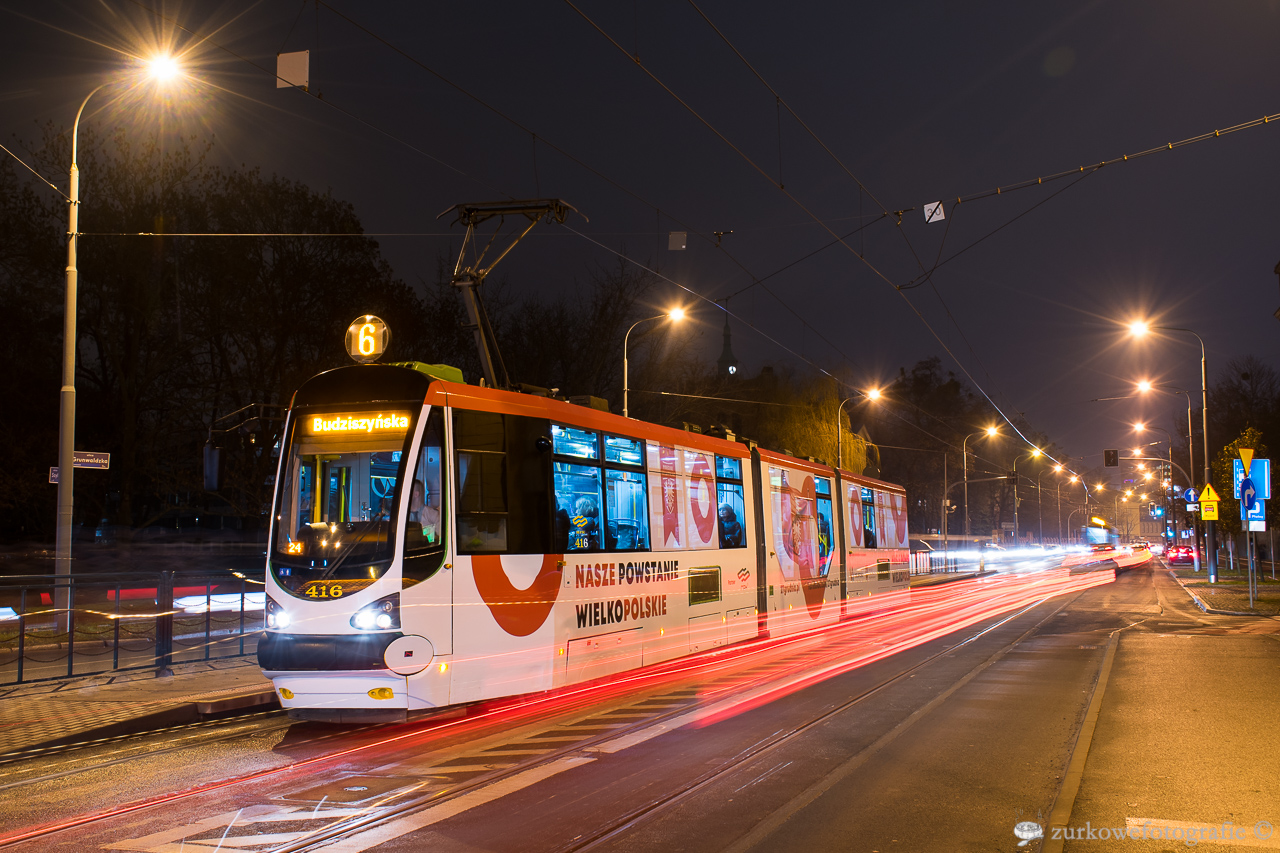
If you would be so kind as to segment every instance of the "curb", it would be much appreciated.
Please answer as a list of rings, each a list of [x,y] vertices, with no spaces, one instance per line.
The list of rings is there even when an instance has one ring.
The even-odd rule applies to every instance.
[[[37,752],[54,747],[72,744],[79,744],[144,733],[211,720],[279,709],[279,701],[274,689],[264,690],[256,689],[252,692],[208,701],[194,701],[171,706],[129,719],[81,729],[75,732],[28,744],[4,754],[5,757]]]
[[[1221,610],[1207,607],[1204,601],[1193,591],[1186,586],[1176,575],[1172,569],[1168,569],[1170,576],[1193,600],[1196,605],[1206,614],[1241,616],[1259,616],[1260,614],[1246,612]]]

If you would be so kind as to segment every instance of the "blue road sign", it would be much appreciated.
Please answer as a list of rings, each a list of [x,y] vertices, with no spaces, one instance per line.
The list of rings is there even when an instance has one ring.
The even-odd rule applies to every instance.
[[[1237,457],[1233,462],[1233,497],[1240,499],[1240,486],[1242,481],[1247,478],[1253,481],[1259,499],[1266,500],[1271,499],[1271,483],[1270,460],[1257,458],[1253,459],[1248,473],[1244,472],[1242,461]]]
[[[1249,522],[1258,521],[1265,521],[1265,501],[1259,499],[1254,502],[1252,507],[1246,509],[1243,499],[1241,502],[1241,519]]]
[[[1243,508],[1251,511],[1259,499],[1256,488],[1252,480],[1248,478],[1244,478],[1240,484],[1238,497]]]
[[[1193,504],[1198,502],[1198,497],[1194,487],[1189,487],[1183,492],[1182,496],[1186,503]]]

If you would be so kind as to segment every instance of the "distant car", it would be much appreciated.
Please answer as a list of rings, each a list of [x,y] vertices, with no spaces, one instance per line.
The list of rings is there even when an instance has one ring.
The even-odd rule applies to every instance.
[[[1195,561],[1195,549],[1189,546],[1172,546],[1167,553],[1167,559],[1170,564],[1193,564]]]
[[[1148,545],[1151,554],[1159,556],[1165,553],[1165,545],[1161,542],[1155,542]]]
[[[1106,552],[1114,550],[1113,546],[1107,543],[1097,543],[1090,546],[1090,552],[1096,553],[1101,552]]]

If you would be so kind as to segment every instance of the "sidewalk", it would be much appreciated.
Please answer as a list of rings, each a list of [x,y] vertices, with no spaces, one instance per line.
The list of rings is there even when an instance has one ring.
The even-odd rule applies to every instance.
[[[153,669],[56,681],[31,683],[0,688],[0,758],[61,744],[96,740],[190,723],[234,711],[248,712],[279,707],[271,683],[262,675],[253,656],[242,658],[174,665],[172,677],[156,678]]]
[[[1157,593],[1168,603],[1165,611],[1145,629],[1118,632],[1113,639],[1114,665],[1103,684],[1093,736],[1081,742],[1079,793],[1060,819],[1060,835],[1047,826],[1043,850],[1119,851],[1258,848],[1280,849],[1280,840],[1272,837],[1279,815],[1274,782],[1280,775],[1280,754],[1268,725],[1280,687],[1280,633],[1268,617],[1214,619],[1196,624],[1197,614],[1160,570],[1152,572]],[[1158,839],[1159,846],[1132,843]]]

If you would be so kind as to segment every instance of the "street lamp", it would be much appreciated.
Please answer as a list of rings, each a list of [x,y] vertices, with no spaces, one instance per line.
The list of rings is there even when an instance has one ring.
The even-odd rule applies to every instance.
[[[1191,392],[1177,389],[1170,390],[1166,387],[1162,387],[1145,380],[1136,383],[1140,391],[1156,390],[1165,393],[1185,395],[1187,403],[1188,441],[1189,464],[1187,472],[1195,471]],[[1194,569],[1195,573],[1200,570],[1200,547],[1196,523],[1193,516],[1192,525],[1193,541]],[[1194,482],[1189,482],[1188,486],[1194,488]],[[1172,463],[1172,445],[1170,451],[1170,460]],[[1193,476],[1188,472],[1187,477]]]
[[[1063,536],[1062,535],[1061,500],[1061,478],[1057,483],[1057,537],[1059,545],[1061,545]],[[1058,464],[1054,466],[1054,472],[1060,475],[1064,470],[1063,464]]]
[[[1142,337],[1153,330],[1183,332],[1194,336],[1200,344],[1201,352],[1202,402],[1202,417],[1204,461],[1204,478],[1206,486],[1211,483],[1207,410],[1207,372],[1205,344],[1201,336],[1191,330],[1177,327],[1150,326],[1141,320],[1129,324],[1130,333],[1136,337]],[[1208,581],[1213,584],[1217,579],[1216,526],[1213,521],[1205,521],[1205,548],[1207,555]]]
[[[837,451],[836,456],[837,468],[843,468],[842,443],[842,414],[844,406],[851,401],[864,398],[874,402],[879,400],[882,396],[881,390],[877,388],[872,388],[867,391],[844,399],[840,403],[837,410]]]
[[[1018,503],[1018,486],[1017,463],[1020,459],[1038,458],[1042,453],[1038,448],[1034,448],[1031,452],[1024,456],[1015,456],[1013,467],[1014,479],[1013,483],[1014,487],[1013,492],[1014,520],[1015,546],[1020,542]]]
[[[73,125],[71,159],[69,174],[69,217],[64,305],[64,322],[62,372],[60,395],[57,516],[55,556],[55,576],[69,576],[71,571],[76,395],[75,386],[77,331],[78,270],[77,265],[79,188],[78,149],[78,126],[89,100],[102,89],[120,81],[110,80],[94,88],[86,97],[77,111]],[[179,73],[178,65],[171,56],[159,56],[145,63],[148,78],[162,82],[171,79]],[[66,588],[58,588],[56,609],[61,613],[66,613],[68,599]],[[66,616],[59,616],[60,623]]]
[[[964,486],[964,504],[965,508],[964,523],[964,530],[966,541],[970,533],[970,519],[967,488],[968,483],[967,472],[967,441],[974,436],[984,434],[988,437],[993,437],[999,434],[997,427],[991,426],[983,430],[967,435],[962,443],[962,462]]]
[[[1136,432],[1141,433],[1148,429],[1156,430],[1164,433],[1167,437],[1169,449],[1169,473],[1171,478],[1173,465],[1172,454],[1172,437],[1169,431],[1159,427],[1149,426],[1142,422],[1138,422],[1133,425]],[[1170,509],[1169,497],[1172,481],[1170,480],[1169,484],[1165,484],[1162,475],[1161,480],[1162,489],[1164,493],[1166,512]],[[1164,533],[1168,528],[1167,516],[1162,525],[1161,539],[1165,538]],[[1176,529],[1176,519],[1175,521],[1175,531]]]
[[[628,403],[629,399],[629,387],[627,347],[630,333],[639,325],[643,323],[668,317],[673,323],[684,319],[685,313],[682,308],[676,308],[664,314],[642,319],[633,323],[624,336],[623,367],[624,390],[623,405],[623,417],[629,417]]]

